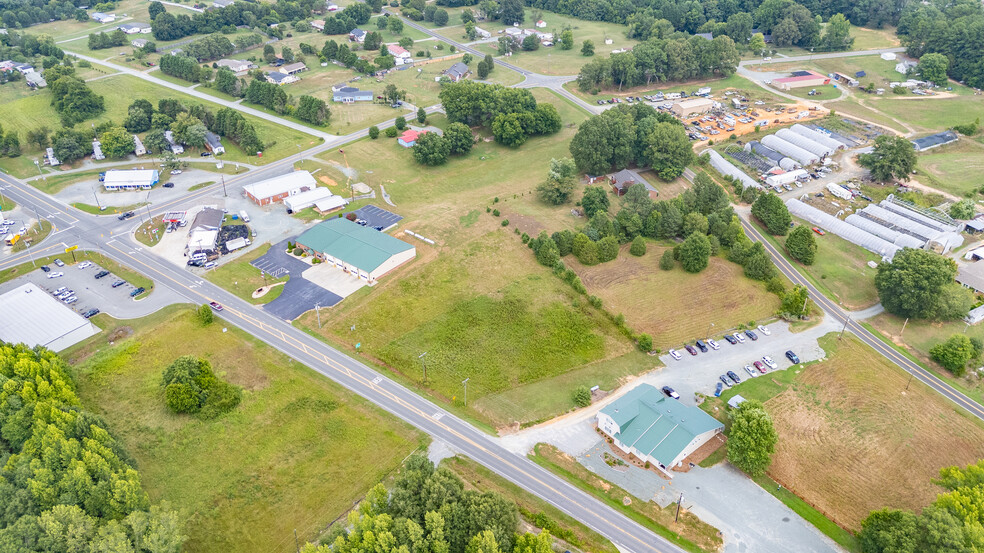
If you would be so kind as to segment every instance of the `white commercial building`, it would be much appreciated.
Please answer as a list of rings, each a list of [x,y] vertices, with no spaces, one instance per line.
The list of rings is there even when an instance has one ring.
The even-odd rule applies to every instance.
[[[317,187],[310,190],[288,197],[283,200],[283,204],[289,213],[296,212],[315,205],[319,201],[333,196],[332,192],[326,187]]]
[[[807,171],[799,169],[775,175],[772,175],[766,178],[766,184],[772,187],[779,186],[792,183],[801,177],[807,177],[808,175]]]
[[[99,331],[90,321],[81,316],[34,284],[28,283],[0,296],[0,341],[12,343],[24,343],[31,347],[42,346],[57,352],[95,335]]]
[[[311,173],[306,171],[295,171],[284,175],[265,180],[258,183],[243,186],[244,191],[249,199],[258,205],[262,206],[277,202],[289,197],[317,188],[317,183]]]
[[[106,191],[150,189],[159,182],[159,174],[157,170],[107,170],[103,178],[103,184]]]

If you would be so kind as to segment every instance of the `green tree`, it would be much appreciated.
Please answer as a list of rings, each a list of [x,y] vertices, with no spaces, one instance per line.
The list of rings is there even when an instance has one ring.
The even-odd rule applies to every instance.
[[[669,181],[679,177],[685,168],[694,161],[696,157],[684,127],[680,124],[668,122],[656,123],[654,130],[644,139],[644,154],[641,161],[650,166],[662,179]]]
[[[610,205],[608,196],[605,188],[598,186],[589,186],[585,188],[581,202],[581,205],[585,215],[589,219],[593,218],[595,214],[600,212],[607,213]]]
[[[404,131],[407,127],[407,122],[403,116],[398,116],[395,120],[394,125],[398,131]]]
[[[853,46],[854,38],[850,36],[851,23],[847,20],[843,14],[837,13],[830,17],[821,37],[820,49],[828,51],[843,50],[849,50]]]
[[[51,142],[49,136],[51,131],[45,126],[42,126],[35,129],[28,131],[26,135],[26,139],[29,144],[36,145],[39,150],[43,150],[50,146]]]
[[[968,220],[973,218],[975,214],[975,201],[967,199],[966,200],[962,200],[951,205],[949,211],[949,215],[955,219]]]
[[[857,536],[863,553],[916,553],[916,546],[919,538],[918,517],[911,512],[893,509],[884,509],[872,512],[861,522],[861,529]]]
[[[525,51],[534,51],[539,49],[540,45],[540,40],[538,36],[532,34],[525,37],[522,42],[522,49]]]
[[[708,265],[711,252],[711,246],[707,236],[699,232],[694,232],[687,237],[679,247],[679,257],[681,264],[685,271],[692,273],[697,273],[705,269]]]
[[[373,140],[377,139],[380,133],[380,131],[378,127],[374,125],[368,128],[368,136]]]
[[[869,169],[873,178],[883,182],[893,179],[907,181],[915,168],[917,161],[913,144],[907,138],[899,136],[882,135],[877,137],[871,153],[858,155],[858,164]]]
[[[557,244],[543,230],[540,235],[536,240],[534,251],[537,260],[541,265],[552,268],[560,259],[559,250]]]
[[[800,285],[796,285],[790,290],[786,291],[781,294],[782,302],[779,311],[780,315],[787,314],[799,317],[806,315],[808,308],[808,289]]]
[[[789,226],[792,220],[787,208],[779,196],[770,193],[760,195],[752,205],[751,212],[757,219],[763,223],[771,234],[779,236],[785,235],[789,230]]]
[[[326,124],[330,117],[330,110],[324,100],[308,95],[302,95],[299,99],[299,103],[294,113],[296,117],[302,120],[320,126]]]
[[[649,334],[643,333],[637,336],[637,348],[641,351],[647,353],[653,351],[653,342],[652,338]]]
[[[435,133],[429,132],[418,137],[415,144],[412,149],[413,155],[416,161],[421,164],[434,166],[446,163],[447,159],[450,154],[450,146],[447,140]]]
[[[560,37],[559,46],[561,50],[569,50],[573,49],[574,45],[574,37],[572,29],[565,29],[560,33]]]
[[[434,14],[434,20],[435,25],[440,26],[446,26],[449,20],[449,15],[447,11],[443,9],[438,9]]]
[[[786,240],[785,245],[787,252],[794,258],[806,265],[813,265],[818,247],[814,234],[810,228],[803,225],[799,225],[790,232]]]
[[[214,318],[213,309],[208,305],[204,304],[198,307],[197,313],[199,320],[203,326],[207,326],[213,323]]]
[[[969,338],[963,334],[954,334],[950,338],[943,342],[937,344],[932,347],[929,352],[931,357],[942,366],[957,376],[961,376],[964,374],[967,362],[974,358],[975,350]]]
[[[101,149],[106,156],[113,158],[123,158],[134,152],[135,148],[135,142],[133,136],[123,127],[116,126],[101,134],[100,139]]]
[[[752,35],[752,36],[748,44],[748,47],[751,52],[758,54],[765,50],[766,46],[763,33],[756,33]]]
[[[500,3],[499,18],[501,22],[506,25],[512,25],[518,23],[523,23],[525,19],[525,7],[522,0],[502,0]]]
[[[592,40],[585,40],[582,44],[581,52],[582,56],[587,56],[585,57],[593,56],[595,52],[595,48],[594,44]]]
[[[634,256],[640,257],[645,255],[647,251],[647,245],[645,239],[641,236],[636,236],[633,240],[629,249],[629,253]]]
[[[416,118],[418,123],[425,126],[427,119],[427,114],[424,108],[420,107],[418,109]]]
[[[617,238],[614,236],[606,236],[597,242],[598,258],[601,263],[611,261],[617,258],[619,251],[619,244]]]
[[[582,385],[575,388],[572,394],[572,400],[576,407],[588,407],[591,403],[591,392],[587,386]]]
[[[596,243],[592,241],[588,236],[583,233],[578,233],[574,238],[572,248],[572,252],[579,261],[584,265],[594,265],[599,262],[598,249]]]
[[[387,25],[390,32],[396,35],[402,35],[404,28],[404,24],[401,18],[397,16],[391,16],[387,18],[388,20]]]
[[[472,132],[466,124],[457,123],[451,123],[444,129],[444,137],[449,145],[451,154],[464,154],[468,153],[474,144],[474,140]]]
[[[919,60],[916,70],[923,80],[931,82],[938,86],[945,86],[948,81],[949,60],[945,55],[938,53],[926,53]]]
[[[555,159],[550,160],[550,167],[547,180],[537,186],[538,197],[543,201],[551,205],[560,205],[568,202],[576,186],[576,167],[572,159],[568,158]]]
[[[892,261],[879,264],[875,277],[875,284],[882,304],[886,310],[901,317],[951,320],[965,316],[973,301],[970,293],[954,282],[958,267],[952,259],[923,250],[905,248],[896,253]]]
[[[477,75],[479,79],[486,79],[490,71],[490,67],[484,60],[477,63]]]
[[[689,236],[695,232],[703,234],[707,234],[709,226],[707,217],[698,212],[691,212],[684,216],[683,221],[682,232],[684,236]]]
[[[754,400],[746,400],[729,414],[731,426],[728,442],[727,454],[729,462],[753,477],[763,475],[771,463],[771,459],[778,437],[774,427],[772,418],[765,409],[761,402]]]
[[[142,109],[138,107],[130,107],[127,117],[124,122],[124,126],[126,130],[132,133],[140,133],[145,132],[151,128],[151,120],[147,113]]]
[[[672,249],[665,250],[661,257],[659,265],[661,270],[672,270],[675,265],[675,261]]]
[[[166,10],[162,3],[156,0],[149,2],[148,9],[149,19],[152,21],[159,15],[166,12]]]

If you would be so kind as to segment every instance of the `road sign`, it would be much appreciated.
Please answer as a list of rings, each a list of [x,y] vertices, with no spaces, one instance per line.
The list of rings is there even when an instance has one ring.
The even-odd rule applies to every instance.
[[[74,251],[78,249],[78,245],[73,245],[75,246],[72,246],[65,248],[65,253],[69,253]]]

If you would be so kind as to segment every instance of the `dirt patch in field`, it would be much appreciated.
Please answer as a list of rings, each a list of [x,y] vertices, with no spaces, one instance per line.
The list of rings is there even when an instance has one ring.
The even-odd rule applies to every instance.
[[[602,299],[605,309],[611,312],[624,314],[628,325],[636,331],[652,334],[656,346],[662,348],[672,347],[686,341],[704,337],[710,323],[714,324],[711,334],[717,334],[741,324],[771,316],[779,306],[778,297],[765,291],[764,286],[745,277],[740,266],[718,257],[713,257],[708,268],[697,274],[686,273],[677,265],[673,270],[665,271],[658,268],[659,259],[668,248],[650,243],[646,256],[634,257],[628,253],[628,245],[624,246],[616,260],[588,267],[582,265],[573,257],[564,258],[565,263],[578,273],[589,293]]]
[[[317,179],[328,186],[337,186],[338,184],[335,180],[327,176],[321,176]]]
[[[909,377],[872,350],[852,339],[839,341],[832,337],[827,344],[829,359],[811,367],[791,387],[768,401],[765,405],[774,418],[779,440],[769,475],[816,507],[832,520],[851,531],[858,531],[861,521],[871,510],[886,507],[918,510],[930,503],[941,490],[930,482],[942,467],[972,463],[984,456],[984,426],[957,412],[948,401],[916,381],[905,390]]]

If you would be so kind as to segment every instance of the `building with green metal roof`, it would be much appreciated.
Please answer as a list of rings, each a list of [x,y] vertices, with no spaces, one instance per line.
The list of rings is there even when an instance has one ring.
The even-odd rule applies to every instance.
[[[297,245],[310,254],[325,262],[347,271],[372,284],[380,277],[397,267],[415,258],[416,251],[414,246],[382,232],[363,226],[344,218],[334,218],[318,224],[301,234],[296,240]]]
[[[598,428],[613,439],[614,444],[618,449],[658,468],[671,477],[670,469],[679,464],[692,453],[723,430],[724,425],[697,407],[685,405],[679,401],[666,396],[654,386],[643,384],[631,390],[623,396],[599,411],[597,415]]]

